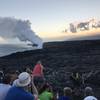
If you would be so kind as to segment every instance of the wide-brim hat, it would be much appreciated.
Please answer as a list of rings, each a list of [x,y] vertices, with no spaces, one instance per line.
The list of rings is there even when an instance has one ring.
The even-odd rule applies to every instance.
[[[88,96],[83,99],[85,100],[97,100],[97,98],[93,96]]]
[[[18,87],[24,87],[30,84],[31,80],[31,76],[26,72],[22,72],[18,77],[19,78],[15,80],[13,84]]]

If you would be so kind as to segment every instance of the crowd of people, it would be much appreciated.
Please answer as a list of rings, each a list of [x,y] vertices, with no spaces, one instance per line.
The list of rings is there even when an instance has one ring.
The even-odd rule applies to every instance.
[[[88,86],[83,88],[85,89],[81,90],[80,90],[80,86],[81,82],[79,81],[77,81],[79,76],[77,72],[76,74],[71,76],[71,78],[73,81],[75,85],[75,87],[73,88],[68,86],[64,87],[64,90],[62,87],[63,92],[62,95],[57,91],[53,91],[53,88],[49,82],[48,83],[44,77],[43,71],[43,67],[41,63],[42,62],[38,62],[34,68],[34,70],[29,70],[31,69],[27,68],[26,71],[19,73],[21,72],[16,71],[12,73],[9,72],[4,74],[3,71],[0,71],[0,100],[97,100],[97,99],[94,95],[92,87]],[[79,92],[76,91],[78,91],[79,89]]]

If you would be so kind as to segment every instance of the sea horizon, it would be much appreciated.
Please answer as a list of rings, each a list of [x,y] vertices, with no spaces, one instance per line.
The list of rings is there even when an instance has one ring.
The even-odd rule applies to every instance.
[[[10,40],[10,43],[0,43],[0,57],[6,56],[9,55],[13,53],[26,51],[30,50],[34,50],[37,49],[37,48],[30,45],[29,46],[27,42],[17,42],[19,43],[15,42],[11,42]],[[48,42],[55,42],[59,41],[57,42],[62,41],[72,41],[87,40],[96,40],[100,39],[100,34],[96,34],[92,36],[84,36],[80,37],[70,38],[64,36],[56,38],[55,37],[51,38],[43,38],[43,43]]]

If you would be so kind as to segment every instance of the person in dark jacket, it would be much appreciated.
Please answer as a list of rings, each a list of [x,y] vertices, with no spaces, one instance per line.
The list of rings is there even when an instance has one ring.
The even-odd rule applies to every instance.
[[[71,100],[72,90],[70,87],[65,87],[64,90],[64,95],[58,98],[58,100]]]

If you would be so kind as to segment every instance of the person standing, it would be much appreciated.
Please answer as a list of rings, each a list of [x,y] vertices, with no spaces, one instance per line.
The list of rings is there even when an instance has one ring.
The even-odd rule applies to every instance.
[[[85,90],[85,96],[84,100],[98,100],[93,94],[93,89],[90,87],[86,87]]]
[[[26,90],[28,86],[31,82],[31,77],[27,72],[23,72],[17,77],[19,78],[15,80],[13,84],[13,85],[8,92],[6,97],[5,100],[35,100],[33,94],[32,94]]]
[[[3,79],[3,83],[0,83],[0,100],[5,100],[5,98],[8,92],[11,87],[10,82],[11,82],[11,78],[10,74],[6,74]]]
[[[51,86],[47,83],[46,82],[40,90],[39,93],[39,100],[53,100],[54,97],[53,94]]]
[[[32,76],[34,76],[34,82],[38,90],[38,92],[41,87],[45,82],[44,73],[43,72],[44,68],[41,62],[42,61],[38,61],[36,65],[35,64],[34,68],[32,72]]]
[[[32,73],[35,78],[35,76],[38,77],[36,76],[40,77],[44,77],[43,70],[44,68],[41,62],[42,61],[38,61],[36,65],[35,65]]]
[[[71,100],[72,99],[71,95],[72,97],[72,89],[69,87],[65,87],[64,90],[64,95],[59,97],[58,100]]]

